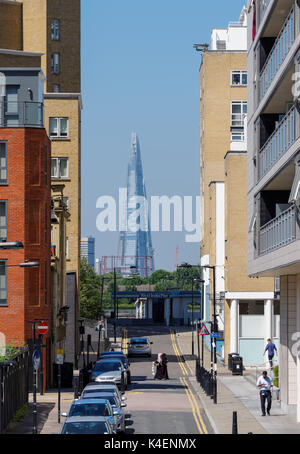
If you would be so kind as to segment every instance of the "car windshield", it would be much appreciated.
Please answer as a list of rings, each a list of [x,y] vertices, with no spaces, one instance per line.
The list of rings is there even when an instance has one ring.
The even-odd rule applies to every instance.
[[[127,360],[126,362],[126,357],[122,355],[113,355],[110,357],[109,356],[110,355],[105,355],[105,357],[103,358],[99,357],[101,358],[99,359],[103,359],[105,358],[106,360],[108,356],[109,358],[109,359],[111,358],[116,359],[120,359],[118,360],[122,361],[123,365],[125,363],[126,365]]]
[[[116,389],[114,388],[108,388],[104,387],[106,388],[93,388],[84,390],[83,394],[99,393],[100,392],[115,393],[116,391]]]
[[[119,402],[115,395],[109,394],[111,395],[99,395],[98,398],[105,399],[109,401],[112,406],[114,406],[114,407],[119,405]]]
[[[117,371],[121,371],[122,369],[121,365],[119,361],[99,361],[101,362],[97,362],[93,370],[93,371],[100,372]]]
[[[135,339],[131,339],[131,344],[146,344],[148,343],[146,338],[133,338]]]
[[[62,434],[101,434],[108,433],[109,431],[105,422],[106,421],[85,421],[81,422],[77,421],[79,422],[66,422],[63,427],[62,432]]]
[[[82,404],[72,405],[71,409],[70,410],[69,417],[78,416],[109,416],[109,411],[106,404],[104,403],[88,403],[86,404]]]

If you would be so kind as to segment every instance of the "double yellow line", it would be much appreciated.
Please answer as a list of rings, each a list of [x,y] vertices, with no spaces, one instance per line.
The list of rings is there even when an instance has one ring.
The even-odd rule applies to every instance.
[[[176,342],[175,338],[175,334],[173,330],[170,330],[171,340],[174,351],[177,358],[178,363],[182,371],[183,375],[188,375],[188,372],[183,360],[182,356],[180,355]]]
[[[195,422],[197,426],[198,430],[200,434],[208,434],[207,429],[200,412],[197,402],[196,398],[185,377],[180,377],[180,380],[184,388],[188,398],[191,405],[192,410]],[[170,330],[171,340],[174,351],[177,358],[178,363],[181,369],[184,376],[188,375],[187,369],[183,361],[183,359],[178,349],[176,341],[175,336],[174,330]]]
[[[127,347],[128,339],[128,332],[126,328],[124,328],[123,333],[123,342],[122,349],[124,354],[127,355],[128,351],[128,345]]]

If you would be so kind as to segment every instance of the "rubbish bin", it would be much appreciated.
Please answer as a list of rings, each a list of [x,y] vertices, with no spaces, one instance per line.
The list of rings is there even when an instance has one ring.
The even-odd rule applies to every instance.
[[[232,375],[243,375],[243,358],[240,356],[233,356],[232,359]]]
[[[237,353],[232,353],[228,354],[228,369],[231,370],[232,370],[232,358],[235,357],[239,356],[239,354]]]

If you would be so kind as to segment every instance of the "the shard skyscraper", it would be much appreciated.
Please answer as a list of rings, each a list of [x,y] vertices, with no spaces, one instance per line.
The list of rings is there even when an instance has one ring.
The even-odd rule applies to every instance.
[[[151,275],[154,269],[153,262],[153,251],[149,219],[149,215],[147,207],[146,189],[144,180],[139,140],[137,134],[133,133],[131,139],[131,146],[129,163],[128,167],[127,186],[126,219],[127,229],[120,232],[119,251],[118,255],[121,259],[122,264],[121,266],[122,272],[127,274],[134,273],[139,273],[142,278]]]

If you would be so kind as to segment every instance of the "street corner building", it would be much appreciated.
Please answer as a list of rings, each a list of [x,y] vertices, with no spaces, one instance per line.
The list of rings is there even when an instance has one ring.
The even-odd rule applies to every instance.
[[[197,45],[193,46],[202,52],[200,71],[200,195],[202,216],[201,237],[201,264],[203,268],[204,290],[204,320],[212,320],[214,292],[213,288],[215,283],[216,310],[217,320],[220,337],[217,341],[217,354],[224,363],[228,365],[228,354],[233,353],[241,355],[245,366],[263,365],[262,354],[266,340],[273,333],[277,345],[279,335],[278,328],[279,316],[278,303],[275,299],[274,286],[274,278],[265,278],[253,279],[248,276],[247,263],[247,114],[248,109],[247,94],[249,83],[247,68],[247,27],[248,15],[244,7],[237,22],[229,22],[227,29],[212,29],[211,45]],[[208,349],[211,344],[207,341]]]
[[[248,1],[249,20],[248,35],[248,179],[248,272],[250,276],[277,277],[280,294],[280,341],[279,376],[281,404],[284,410],[296,415],[297,421],[300,422],[300,353],[298,344],[300,328],[300,216],[299,212],[300,200],[300,127],[299,102],[297,84],[300,68],[300,6],[298,1],[289,0]]]
[[[3,302],[0,311],[0,330],[8,341],[13,338],[22,343],[32,337],[32,326],[25,321],[37,318],[48,318],[50,327],[49,333],[44,338],[48,343],[43,352],[43,364],[47,366],[48,386],[53,377],[53,366],[57,349],[64,349],[65,361],[77,366],[79,355],[79,316],[81,209],[81,121],[82,99],[81,95],[80,0],[38,0],[8,1],[0,0],[0,83],[5,81],[5,86],[0,87],[1,180],[0,185],[1,211],[1,236],[9,241],[23,241],[24,250],[1,252],[1,260],[7,260],[8,266],[1,268],[6,271],[1,280]],[[23,262],[28,259],[40,261],[40,268],[23,270],[9,265]]]

